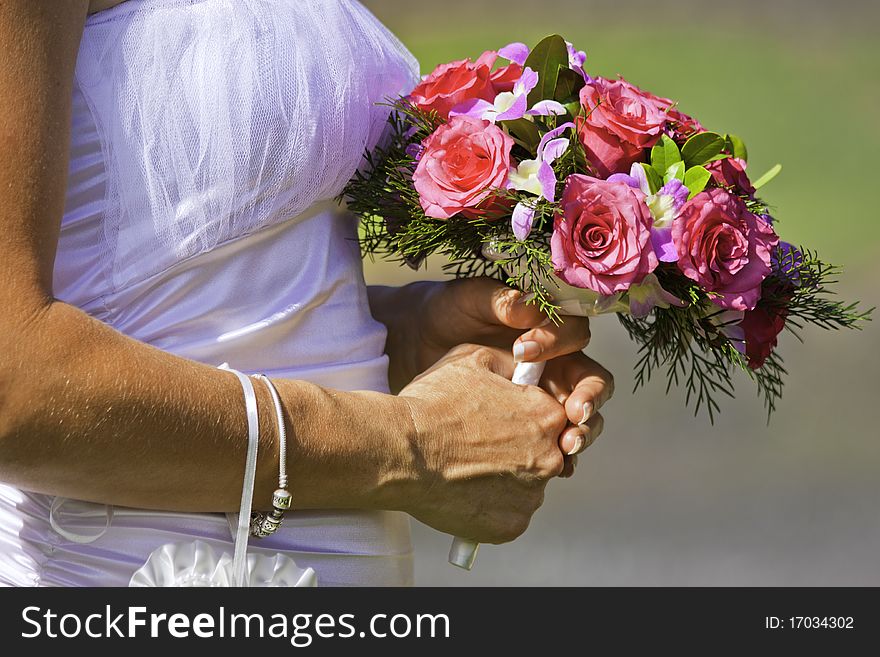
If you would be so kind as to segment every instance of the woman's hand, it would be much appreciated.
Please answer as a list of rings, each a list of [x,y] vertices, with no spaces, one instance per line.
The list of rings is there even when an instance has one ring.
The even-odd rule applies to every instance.
[[[545,391],[533,386],[521,386],[509,382],[515,365],[508,351],[472,345],[464,345],[455,348],[401,391],[399,398],[409,406],[415,431],[411,447],[417,474],[397,497],[405,501],[403,510],[436,529],[482,542],[499,543],[512,540],[525,531],[532,515],[541,504],[547,482],[561,473],[566,465],[557,441],[568,420],[564,407]]]
[[[534,304],[528,304],[526,295],[494,279],[480,277],[443,282],[418,282],[399,288],[370,287],[370,303],[374,316],[388,326],[389,333],[386,351],[390,359],[390,375],[392,388],[398,390],[419,373],[426,370],[456,345],[472,343],[512,350],[516,361],[542,361],[583,350],[590,340],[589,319],[566,317],[561,325],[554,325]]]
[[[390,377],[393,390],[398,390],[419,373],[428,369],[456,345],[470,343],[505,349],[517,361],[549,361],[540,384],[564,406],[570,422],[559,438],[559,446],[565,454],[573,457],[594,442],[603,429],[604,421],[598,410],[613,395],[613,376],[604,368],[580,352],[590,340],[589,319],[566,317],[560,326],[550,323],[535,305],[527,304],[524,294],[493,279],[482,277],[446,282],[418,282],[399,288],[370,288],[371,307],[377,318],[389,327],[387,349],[390,359]],[[567,458],[561,477],[571,476],[576,462],[576,458]]]

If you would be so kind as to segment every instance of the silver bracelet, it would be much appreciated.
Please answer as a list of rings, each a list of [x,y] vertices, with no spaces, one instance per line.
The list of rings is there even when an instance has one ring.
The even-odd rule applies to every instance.
[[[292,497],[287,489],[286,456],[286,431],[282,407],[279,396],[275,387],[271,380],[263,374],[255,374],[254,377],[264,382],[269,390],[275,407],[279,438],[279,482],[278,489],[273,493],[272,504],[272,510],[268,513],[257,511],[251,512],[250,527],[250,535],[256,538],[263,538],[276,532],[282,524],[284,513],[291,508]]]

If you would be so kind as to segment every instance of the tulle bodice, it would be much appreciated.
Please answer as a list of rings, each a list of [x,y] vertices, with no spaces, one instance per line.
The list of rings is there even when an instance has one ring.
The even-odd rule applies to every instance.
[[[384,328],[370,317],[352,218],[332,203],[361,162],[363,151],[381,139],[388,110],[376,103],[407,90],[417,79],[417,65],[401,43],[355,0],[130,0],[88,18],[76,66],[69,179],[54,273],[54,294],[132,337],[193,360],[274,376],[306,379],[332,388],[387,390]],[[0,584],[125,585],[151,552],[168,542],[208,541],[218,553],[231,552],[229,530],[223,514],[177,514],[119,508],[105,534],[92,543],[79,544],[70,535],[98,536],[108,520],[103,507],[78,501],[51,528],[52,499],[0,485]],[[278,534],[255,544],[251,552],[286,552],[302,567],[314,566],[320,584],[406,584],[411,580],[412,558],[406,516],[389,512],[290,512]],[[146,473],[160,483],[162,473]]]
[[[296,216],[318,201],[336,197],[359,164],[365,148],[375,145],[383,131],[388,111],[378,103],[409,88],[416,79],[417,64],[403,46],[359,3],[349,0],[130,0],[88,19],[76,66],[76,86],[90,109],[102,145],[107,174],[101,238],[104,274],[101,293],[111,292],[229,240]],[[65,284],[63,261],[58,283]]]

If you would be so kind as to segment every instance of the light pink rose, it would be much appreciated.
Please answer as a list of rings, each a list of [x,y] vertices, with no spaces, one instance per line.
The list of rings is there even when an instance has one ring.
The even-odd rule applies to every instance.
[[[588,84],[581,89],[580,100],[586,115],[578,118],[578,131],[588,158],[600,176],[605,177],[615,173],[628,172],[633,163],[644,159],[644,152],[658,141],[668,119],[667,113],[655,97],[621,79],[613,81],[597,77],[592,84]]]
[[[659,265],[651,241],[652,217],[641,192],[622,182],[610,182],[579,174],[572,174],[567,180],[561,203],[563,214],[557,214],[551,241],[552,262],[558,276],[570,285],[590,289],[605,295],[627,290],[631,285],[639,283]]]
[[[488,121],[462,116],[454,116],[424,141],[424,149],[413,176],[414,186],[419,195],[421,205],[427,216],[440,219],[447,219],[463,211],[472,213],[496,190],[505,186],[510,166],[510,152],[514,142],[510,136]]]
[[[672,226],[672,234],[678,255],[678,267],[687,277],[697,282],[704,288],[721,296],[712,300],[721,307],[742,311],[754,309],[761,294],[761,284],[771,271],[771,252],[778,242],[778,238],[769,223],[749,212],[741,199],[723,189],[715,188],[698,194],[684,205]]]

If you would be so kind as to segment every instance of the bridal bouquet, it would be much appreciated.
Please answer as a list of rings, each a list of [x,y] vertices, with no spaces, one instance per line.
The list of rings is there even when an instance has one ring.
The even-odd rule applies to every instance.
[[[564,315],[615,313],[640,350],[635,372],[637,389],[657,370],[665,371],[667,386],[684,385],[687,402],[715,417],[718,393],[733,396],[732,375],[737,369],[747,372],[756,383],[770,415],[781,393],[785,371],[775,347],[782,328],[795,332],[810,323],[825,328],[855,327],[871,313],[829,298],[829,285],[839,269],[818,259],[816,252],[781,241],[769,206],[757,192],[782,169],[778,165],[753,182],[747,172],[748,151],[739,136],[707,130],[671,100],[647,92],[622,79],[593,78],[584,68],[586,55],[555,34],[530,49],[520,42],[483,54],[475,61],[461,60],[439,66],[406,97],[393,100],[388,140],[366,156],[367,164],[350,182],[344,193],[350,209],[362,218],[364,253],[398,258],[415,267],[429,254],[443,253],[456,276],[493,275],[524,291],[556,322]],[[514,380],[536,384],[542,368],[522,364]]]

